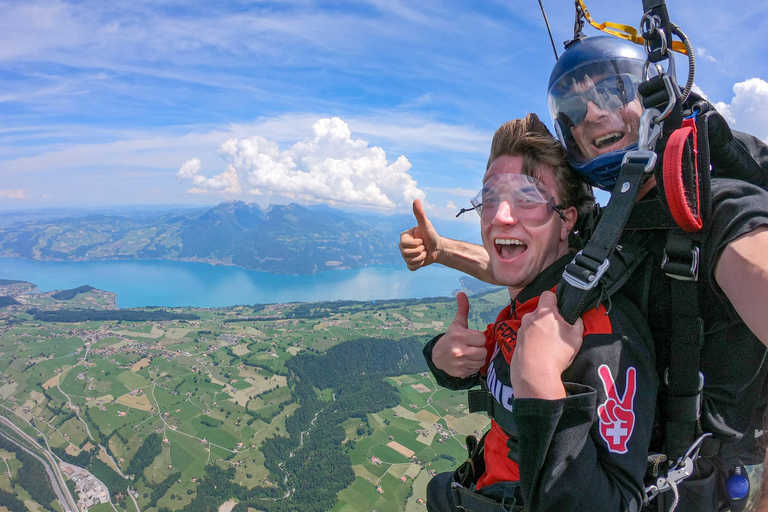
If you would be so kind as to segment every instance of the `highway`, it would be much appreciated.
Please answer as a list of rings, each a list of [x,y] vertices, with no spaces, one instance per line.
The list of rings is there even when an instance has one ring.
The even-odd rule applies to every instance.
[[[0,436],[11,442],[35,458],[43,464],[57,499],[66,512],[75,512],[79,510],[67,487],[64,478],[56,461],[50,452],[39,447],[38,443],[5,417],[0,417],[0,421],[12,429],[18,434],[33,445],[43,450],[46,459],[41,458],[38,454],[32,451],[25,446],[4,433],[0,430]]]

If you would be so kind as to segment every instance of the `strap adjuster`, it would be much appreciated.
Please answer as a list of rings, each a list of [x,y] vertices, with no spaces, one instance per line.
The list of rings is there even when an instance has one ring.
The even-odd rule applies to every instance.
[[[671,260],[668,256],[666,249],[663,252],[663,256],[661,266],[666,275],[672,278],[683,281],[698,281],[698,276],[700,253],[700,248],[695,246],[691,250],[690,266],[685,262],[676,262]]]
[[[605,273],[610,265],[610,261],[606,258],[603,262],[598,265],[596,261],[588,257],[583,255],[583,251],[579,251],[570,264],[566,266],[562,276],[565,281],[570,285],[580,290],[588,291],[594,288],[599,282],[601,278]],[[579,260],[583,261],[587,259],[595,262],[596,266],[594,270],[580,264]],[[574,266],[580,270],[579,275],[575,275],[572,272]]]
[[[657,159],[657,155],[654,151],[646,150],[635,150],[631,151],[628,151],[624,156],[622,160],[622,166],[629,164],[642,164],[644,167],[644,172],[648,173],[652,172],[656,164]]]

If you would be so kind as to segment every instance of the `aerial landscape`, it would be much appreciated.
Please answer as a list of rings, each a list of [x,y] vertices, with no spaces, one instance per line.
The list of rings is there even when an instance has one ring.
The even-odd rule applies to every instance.
[[[480,242],[480,221],[470,201],[484,185],[492,136],[501,124],[534,112],[556,134],[547,97],[551,74],[574,30],[574,0],[465,2],[460,0],[388,1],[242,0],[214,2],[178,1],[0,0],[0,335],[0,512],[247,512],[425,512],[426,486],[433,474],[452,471],[467,458],[466,437],[489,430],[488,416],[469,413],[466,393],[438,387],[422,356],[423,345],[450,326],[457,309],[456,291],[469,295],[468,328],[483,330],[510,300],[509,293],[436,263],[411,273],[397,248],[401,233],[416,226],[414,204],[417,199],[439,235],[469,243]],[[693,92],[712,103],[732,128],[768,140],[768,3],[749,0],[733,6],[712,0],[669,0],[670,17],[692,41],[697,61]],[[594,19],[639,28],[647,2],[587,1]],[[686,60],[677,57],[677,84],[685,84]],[[595,190],[597,201],[605,206],[609,192]],[[589,38],[600,32],[583,26]]]
[[[286,510],[422,510],[426,483],[433,473],[451,469],[465,457],[464,436],[483,431],[488,419],[466,411],[466,394],[437,388],[421,356],[422,345],[452,320],[456,303],[450,298],[250,305],[216,309],[190,308],[115,309],[115,294],[89,287],[41,293],[32,283],[4,280],[0,282],[0,408],[0,450],[7,470],[0,478],[0,504],[10,510],[176,510]],[[470,322],[477,326],[489,322],[505,299],[503,291],[474,297]]]

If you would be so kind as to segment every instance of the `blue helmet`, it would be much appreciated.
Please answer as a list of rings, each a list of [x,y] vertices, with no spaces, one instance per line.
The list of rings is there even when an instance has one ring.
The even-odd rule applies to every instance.
[[[637,147],[639,122],[642,106],[637,94],[637,87],[642,81],[646,56],[642,47],[616,37],[609,36],[586,37],[571,43],[560,57],[551,73],[548,88],[548,105],[558,137],[566,150],[569,161],[576,172],[592,185],[605,190],[611,190],[616,182],[624,154]]]

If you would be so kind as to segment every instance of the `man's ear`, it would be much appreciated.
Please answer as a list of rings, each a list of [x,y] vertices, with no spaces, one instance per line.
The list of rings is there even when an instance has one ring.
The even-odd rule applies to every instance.
[[[560,236],[561,240],[567,241],[570,235],[573,230],[576,223],[578,217],[578,213],[575,207],[572,206],[562,211],[565,220],[563,223]]]

